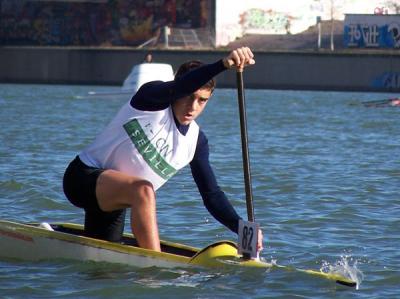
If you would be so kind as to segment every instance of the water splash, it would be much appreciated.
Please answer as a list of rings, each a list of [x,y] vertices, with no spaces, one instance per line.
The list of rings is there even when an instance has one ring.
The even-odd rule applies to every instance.
[[[356,289],[358,290],[364,277],[362,271],[357,267],[358,261],[353,259],[351,256],[345,255],[346,256],[341,256],[340,260],[332,264],[326,261],[323,261],[320,271],[327,273],[338,274],[351,279],[357,283]]]

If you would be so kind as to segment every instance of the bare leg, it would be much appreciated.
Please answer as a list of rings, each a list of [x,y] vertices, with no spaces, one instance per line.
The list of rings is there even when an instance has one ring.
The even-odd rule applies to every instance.
[[[140,247],[160,251],[160,244],[156,214],[156,202],[155,193],[151,183],[138,177],[133,177],[117,171],[111,170],[106,170],[98,177],[96,188],[96,194],[100,208],[104,211],[110,211],[130,207],[131,209],[131,227]]]
[[[140,198],[135,199],[135,203],[131,206],[131,226],[134,233],[141,247],[151,249],[161,252],[156,213],[156,203],[155,194],[153,188],[150,183],[146,183],[140,186]]]

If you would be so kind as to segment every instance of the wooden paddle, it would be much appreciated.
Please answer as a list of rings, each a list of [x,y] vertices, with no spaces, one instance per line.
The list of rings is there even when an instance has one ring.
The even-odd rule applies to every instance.
[[[255,222],[255,221],[252,192],[251,178],[249,153],[248,144],[247,123],[245,102],[243,82],[243,68],[237,68],[237,73],[236,71],[239,110],[240,121],[241,135],[242,153],[243,161],[244,177],[246,197],[246,203],[247,209],[248,221]]]

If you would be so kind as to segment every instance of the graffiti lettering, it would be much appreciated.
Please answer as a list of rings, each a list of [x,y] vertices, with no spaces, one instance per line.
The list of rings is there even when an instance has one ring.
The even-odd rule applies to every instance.
[[[367,47],[378,47],[379,45],[377,41],[379,36],[378,27],[377,25],[367,26],[369,25],[364,25],[362,28],[362,30],[363,38]]]
[[[389,31],[392,35],[393,40],[395,49],[400,47],[400,24],[393,23],[388,26],[388,33]]]
[[[386,72],[374,79],[373,85],[374,87],[383,88],[389,90],[399,90],[400,88],[400,73],[396,72]]]
[[[359,31],[356,24],[350,24],[348,27],[348,35],[350,38],[348,45],[349,47],[358,46],[358,44],[356,41],[360,40],[361,36],[360,29]]]
[[[400,74],[398,73],[392,73],[387,76],[385,81],[384,82],[384,87],[389,88],[400,88]]]
[[[386,15],[388,16],[374,15],[370,16],[346,15],[344,27],[344,44],[348,47],[391,48],[400,48],[400,19],[399,15]]]
[[[366,47],[378,47],[379,45],[378,39],[379,37],[379,33],[378,26],[376,25],[369,25],[361,24],[363,25],[355,24],[351,24],[347,27],[349,28],[348,33],[350,39],[348,43],[348,46],[358,46],[360,42],[364,43]]]
[[[266,10],[255,8],[246,11],[241,15],[241,19],[240,23],[246,32],[252,32],[273,33],[290,33],[290,17],[283,13],[276,12],[271,10]]]

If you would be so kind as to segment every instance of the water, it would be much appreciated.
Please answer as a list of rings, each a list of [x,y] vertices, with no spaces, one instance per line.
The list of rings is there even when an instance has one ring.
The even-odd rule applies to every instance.
[[[335,298],[400,298],[399,283],[400,205],[399,108],[364,108],[359,102],[388,98],[394,94],[247,90],[246,95],[252,176],[256,219],[262,226],[266,239],[262,258],[281,264],[303,268],[345,271],[354,275],[361,282],[358,291],[303,274],[278,270],[270,271],[239,270],[232,272],[156,268],[139,269],[117,265],[60,261],[26,262],[0,259],[0,297],[5,298],[286,298],[292,297]],[[124,102],[120,99],[76,99],[75,95],[87,93],[92,87],[33,85],[0,85],[0,218],[17,221],[63,221],[83,223],[83,213],[64,199],[61,183],[63,172],[69,162],[105,125]],[[236,90],[217,90],[199,121],[209,139],[212,163],[221,186],[241,215],[246,216]],[[219,239],[233,239],[237,238],[212,218],[203,206],[189,171],[184,169],[158,192],[159,227],[162,238],[201,247]]]

